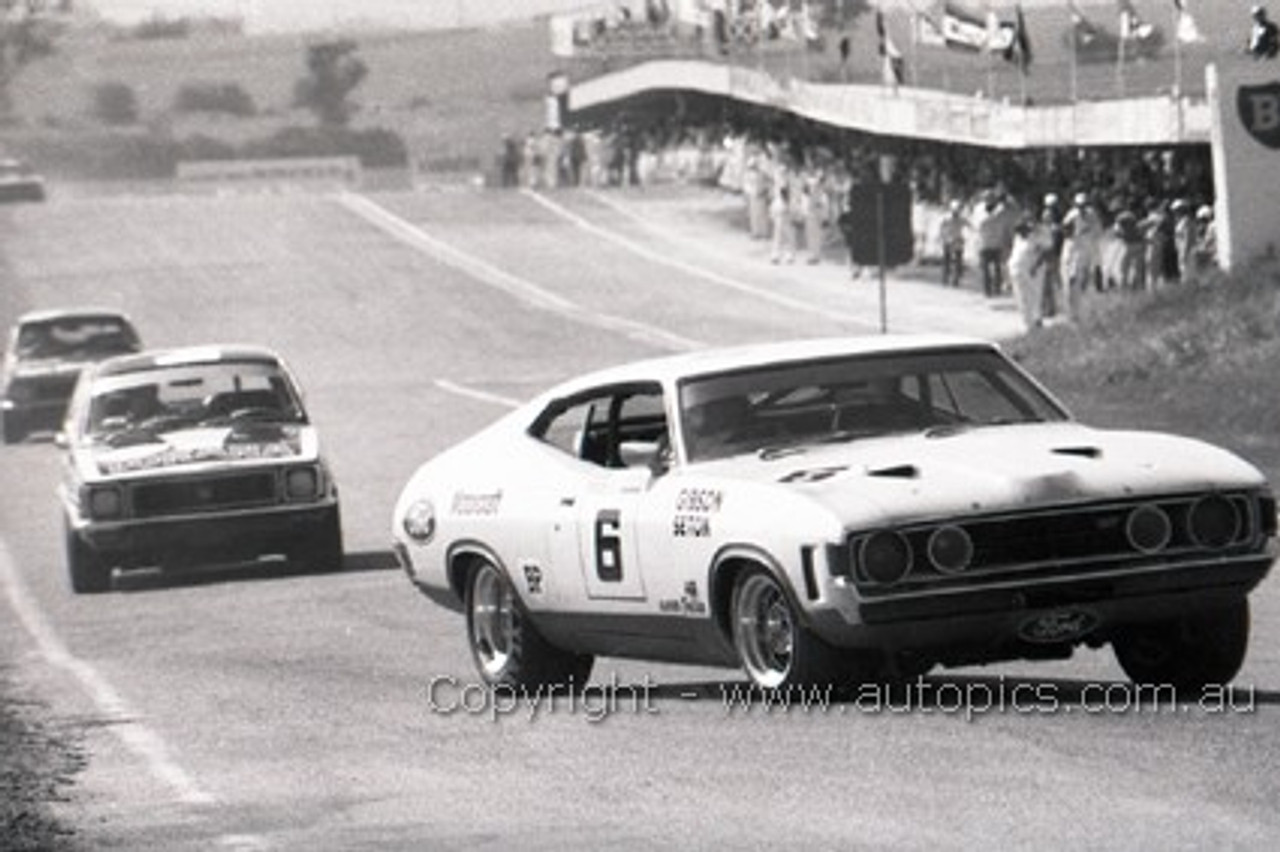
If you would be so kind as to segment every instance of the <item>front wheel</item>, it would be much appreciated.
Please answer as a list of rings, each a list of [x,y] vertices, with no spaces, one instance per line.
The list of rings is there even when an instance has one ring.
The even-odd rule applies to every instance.
[[[775,690],[796,686],[831,682],[837,672],[836,654],[828,645],[808,631],[799,621],[795,609],[781,584],[767,571],[757,568],[745,572],[735,584],[731,608],[734,641],[740,662],[753,683],[762,689]]]
[[[2,430],[3,432],[3,440],[5,444],[13,444],[21,442],[26,438],[27,432],[24,424],[13,415],[3,416]]]
[[[322,521],[306,540],[295,548],[290,555],[291,561],[308,571],[319,572],[335,572],[343,569],[344,551],[340,513],[336,506],[326,512]]]
[[[548,685],[581,686],[588,680],[594,660],[591,656],[570,653],[554,647],[544,639],[530,620],[505,575],[491,563],[485,562],[470,574],[466,597],[467,632],[471,654],[481,676],[489,685],[527,688]]]
[[[1120,666],[1134,683],[1146,685],[1171,685],[1181,694],[1197,694],[1210,685],[1223,685],[1230,682],[1240,670],[1246,655],[1250,628],[1250,613],[1247,598],[1235,602],[1171,620],[1129,627],[1113,640],[1113,650]]]
[[[108,591],[110,587],[111,571],[97,551],[85,542],[72,530],[68,527],[65,533],[66,556],[71,587],[75,594],[96,594]]]

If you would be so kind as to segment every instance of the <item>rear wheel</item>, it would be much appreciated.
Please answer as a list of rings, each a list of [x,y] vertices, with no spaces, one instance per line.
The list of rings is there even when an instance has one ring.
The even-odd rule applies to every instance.
[[[483,679],[493,686],[530,688],[546,685],[582,685],[588,680],[594,657],[563,651],[549,644],[532,624],[505,575],[489,562],[484,562],[470,574],[466,597],[467,632],[472,657]]]
[[[109,591],[111,577],[110,568],[96,550],[82,540],[75,532],[68,528],[65,533],[66,555],[70,582],[73,592],[77,594],[95,594]]]
[[[731,606],[734,643],[742,666],[754,684],[763,689],[772,690],[821,683],[831,683],[840,671],[836,652],[802,625],[786,591],[770,573],[760,568],[753,568],[740,576],[734,588]]]
[[[1226,684],[1234,678],[1243,664],[1246,654],[1250,629],[1250,614],[1247,598],[1172,620],[1130,627],[1114,639],[1113,650],[1122,669],[1134,683],[1146,685],[1171,685],[1180,693],[1198,694],[1205,686]]]

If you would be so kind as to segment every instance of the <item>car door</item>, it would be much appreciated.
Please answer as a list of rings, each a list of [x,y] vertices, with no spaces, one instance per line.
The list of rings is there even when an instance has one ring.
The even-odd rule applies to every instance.
[[[570,563],[577,567],[583,592],[588,599],[642,601],[647,598],[637,538],[646,498],[654,476],[647,462],[659,448],[659,439],[667,435],[661,388],[657,383],[633,383],[593,390],[555,404],[554,411],[535,432],[544,441],[575,456],[578,475],[561,480],[555,487],[550,549],[557,574],[567,576]]]

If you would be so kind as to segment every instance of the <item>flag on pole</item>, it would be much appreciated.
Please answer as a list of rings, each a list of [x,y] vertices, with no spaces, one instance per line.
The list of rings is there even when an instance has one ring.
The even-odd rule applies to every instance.
[[[885,85],[896,86],[902,84],[904,77],[904,61],[901,53],[886,30],[883,14],[878,8],[876,14],[876,30],[878,42],[878,52],[882,59],[882,74]]]
[[[1026,74],[1032,61],[1032,50],[1029,35],[1020,1],[1015,8],[1015,17],[1013,25],[1013,37],[1011,43],[1003,52],[1003,57],[1007,61],[1017,64],[1021,72]]]
[[[1154,25],[1143,20],[1133,5],[1132,0],[1118,0],[1119,30],[1121,40],[1139,41],[1148,39],[1155,35],[1156,29]]]
[[[1182,44],[1188,44],[1199,43],[1205,40],[1201,33],[1189,8],[1189,0],[1173,0],[1177,20],[1176,29],[1176,41]]]

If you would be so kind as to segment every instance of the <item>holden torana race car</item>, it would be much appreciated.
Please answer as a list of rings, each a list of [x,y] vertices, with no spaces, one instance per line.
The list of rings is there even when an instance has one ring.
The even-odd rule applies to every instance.
[[[1098,430],[1074,422],[1058,402],[993,344],[959,338],[885,336],[707,351],[614,368],[559,386],[418,468],[398,499],[392,523],[397,556],[412,582],[432,600],[465,613],[470,649],[482,677],[493,685],[528,686],[586,680],[596,655],[742,667],[761,688],[911,676],[942,666],[1067,657],[1077,646],[1111,647],[1129,679],[1190,689],[1233,679],[1245,657],[1250,625],[1247,595],[1270,570],[1277,508],[1264,476],[1237,456],[1199,441],[1151,432]]]
[[[337,487],[323,458],[292,373],[277,355],[263,347],[236,345],[150,351],[109,359],[86,369],[77,385],[59,441],[66,449],[63,481],[59,490],[65,516],[66,554],[72,589],[79,594],[109,590],[113,569],[154,568],[177,570],[201,565],[246,563],[267,556],[281,556],[319,571],[340,568],[343,554]]]
[[[105,309],[38,310],[22,315],[11,330],[4,357],[3,382],[0,388],[0,415],[3,419],[3,436],[6,444],[21,441],[31,432],[39,429],[56,430],[65,416],[68,400],[84,365],[115,355],[137,352],[141,347],[138,335],[128,317],[117,311]]]

